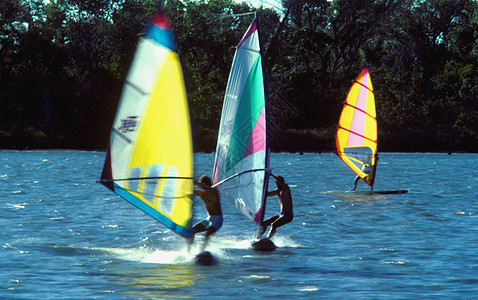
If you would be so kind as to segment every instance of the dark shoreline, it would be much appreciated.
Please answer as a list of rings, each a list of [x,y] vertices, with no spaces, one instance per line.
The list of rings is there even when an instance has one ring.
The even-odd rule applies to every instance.
[[[107,133],[102,134],[83,132],[79,135],[51,137],[45,134],[0,136],[0,149],[20,150],[43,149],[65,149],[88,150],[98,149],[98,151],[106,151],[108,138]],[[478,153],[478,141],[474,139],[457,139],[453,141],[433,136],[425,137],[421,135],[393,135],[389,133],[379,134],[378,139],[378,152],[432,152],[455,153],[461,152],[468,153]],[[290,129],[270,133],[271,137],[268,141],[272,152],[307,153],[326,153],[335,151],[335,126],[317,129]],[[194,152],[215,152],[217,139],[217,130],[204,129],[193,131],[193,142]]]
[[[31,151],[72,151],[95,152],[106,152],[106,148],[104,149],[75,148],[63,148],[59,147],[51,148],[28,148],[10,148],[0,147],[0,151],[20,151],[18,152],[26,151],[24,152]],[[468,151],[464,150],[454,151],[444,151],[440,150],[432,151],[416,151],[410,150],[412,151],[382,151],[379,153],[439,153],[451,155],[454,154],[474,154],[478,152]],[[318,155],[327,154],[335,154],[335,151],[329,150],[323,151],[305,150],[307,151],[297,150],[271,150],[271,153],[287,153],[303,155],[304,154],[320,154]],[[198,151],[194,150],[194,153],[214,153],[216,150],[210,151],[206,150],[202,151]]]

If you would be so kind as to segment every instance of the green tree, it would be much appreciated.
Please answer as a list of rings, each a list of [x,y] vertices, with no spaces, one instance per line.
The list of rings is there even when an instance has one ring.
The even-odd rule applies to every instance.
[[[2,144],[15,147],[57,147],[64,145],[71,147],[104,148],[122,89],[138,40],[151,16],[159,9],[164,9],[170,17],[177,40],[191,109],[194,134],[201,142],[199,149],[214,150],[225,89],[236,45],[254,17],[242,14],[257,10],[260,21],[273,130],[281,133],[282,140],[275,140],[275,146],[280,149],[288,145],[296,147],[331,148],[335,125],[351,82],[368,62],[374,84],[382,150],[439,150],[450,148],[478,150],[478,95],[478,2],[471,0],[373,0],[306,0],[282,1],[283,11],[251,8],[243,2],[194,0],[101,1],[59,0],[46,2],[38,0],[3,0],[0,5],[0,102],[4,108],[0,114],[0,137]],[[298,141],[300,136],[310,140]],[[308,142],[315,137],[315,143]]]
[[[425,147],[438,147],[444,149],[455,146],[458,142],[455,136],[459,133],[456,129],[457,111],[476,111],[476,107],[464,107],[460,102],[474,102],[466,99],[473,95],[467,91],[462,90],[463,83],[473,81],[475,77],[468,70],[476,69],[476,59],[471,50],[474,43],[473,32],[477,33],[472,21],[477,5],[475,1],[411,1],[400,7],[388,22],[382,24],[379,46],[374,49],[378,64],[380,68],[376,74],[376,82],[380,88],[376,89],[379,116],[386,131],[384,135],[388,137],[389,141],[394,140],[399,143]]]

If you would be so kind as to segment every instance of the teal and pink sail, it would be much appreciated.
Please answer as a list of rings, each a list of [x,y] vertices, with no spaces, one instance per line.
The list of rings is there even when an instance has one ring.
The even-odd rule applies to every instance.
[[[261,225],[264,217],[265,201],[269,177],[269,148],[267,140],[267,116],[266,93],[261,45],[258,20],[256,15],[253,21],[238,45],[235,54],[229,77],[224,100],[218,138],[213,176],[214,186],[219,189],[222,198],[231,201],[239,210],[256,224]]]

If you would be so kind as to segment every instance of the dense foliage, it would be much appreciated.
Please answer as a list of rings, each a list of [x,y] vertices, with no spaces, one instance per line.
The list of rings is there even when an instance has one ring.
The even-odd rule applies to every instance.
[[[196,150],[214,150],[225,87],[236,45],[252,20],[252,16],[239,14],[258,10],[266,62],[267,79],[271,111],[272,145],[274,150],[331,150],[340,109],[353,79],[368,64],[374,85],[377,107],[381,150],[459,150],[478,151],[478,2],[473,0],[282,0],[282,11],[249,7],[246,3],[229,0],[135,0],[50,0],[3,0],[0,4],[0,119],[0,144],[2,148],[39,148],[56,147],[105,149],[123,83],[139,37],[145,25],[156,10],[162,9],[170,16],[178,43],[191,109]]]

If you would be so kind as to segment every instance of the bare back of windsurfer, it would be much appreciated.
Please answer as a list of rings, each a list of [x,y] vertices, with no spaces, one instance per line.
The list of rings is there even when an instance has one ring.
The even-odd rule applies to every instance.
[[[195,234],[202,232],[206,232],[205,240],[202,249],[203,252],[209,241],[210,236],[214,234],[218,230],[222,227],[223,219],[221,206],[219,196],[217,189],[211,187],[212,184],[210,179],[207,176],[203,175],[200,179],[198,183],[194,183],[202,190],[195,190],[194,193],[201,198],[204,204],[206,211],[208,215],[205,219],[193,226],[192,231],[192,237],[189,241],[189,248],[192,243],[194,239]]]

